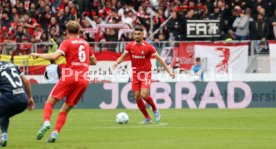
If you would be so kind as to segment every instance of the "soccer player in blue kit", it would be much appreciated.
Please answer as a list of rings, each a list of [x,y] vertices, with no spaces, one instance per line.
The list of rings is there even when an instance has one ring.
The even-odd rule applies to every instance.
[[[29,80],[23,75],[17,66],[12,63],[8,62],[4,62],[0,60],[0,124],[2,133],[0,141],[0,148],[5,146],[7,145],[8,137],[8,133],[9,119],[13,116],[22,112],[28,107],[29,110],[32,110],[34,107],[34,102],[32,98],[31,88]]]

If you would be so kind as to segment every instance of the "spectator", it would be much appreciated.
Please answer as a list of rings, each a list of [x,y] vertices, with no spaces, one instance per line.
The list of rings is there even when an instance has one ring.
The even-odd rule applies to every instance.
[[[106,29],[105,33],[104,34],[105,38],[107,42],[118,42],[118,31],[115,29]],[[117,44],[118,43],[109,43],[106,48],[111,51],[112,51],[116,52]]]
[[[236,28],[236,33],[235,31],[236,38],[234,39],[239,40],[246,40],[248,39],[249,31],[249,23],[250,19],[249,16],[248,16],[244,14],[242,9],[241,8],[237,6],[234,11],[236,11],[237,16],[233,24],[233,28]]]
[[[59,10],[57,16],[57,22],[59,25],[60,29],[60,33],[58,34],[63,35],[63,33],[64,33],[66,29],[65,25],[67,21],[67,17],[66,19],[64,12],[64,9],[57,9]]]
[[[271,22],[273,33],[273,37],[271,38],[275,40],[276,38],[276,11],[275,9],[275,14],[271,19],[270,24]]]
[[[122,38],[122,41],[133,41],[134,40],[133,37],[133,33],[126,33],[128,34],[123,34],[121,38]]]
[[[219,21],[220,19],[220,25],[221,35],[222,37],[226,34],[229,29],[231,29],[233,23],[235,18],[229,17],[232,16],[231,13],[227,7],[227,6],[225,2],[225,0],[219,0],[217,4],[217,7],[219,8],[218,17]]]
[[[30,18],[36,18],[36,15],[37,11],[35,3],[31,3],[30,6],[29,10],[28,11],[29,16],[30,14]]]
[[[50,44],[48,32],[47,33],[46,31],[42,33],[40,38],[40,42],[41,42],[38,47],[39,51],[41,51],[41,53],[48,53],[48,51]]]
[[[19,54],[22,55],[27,55],[31,53],[32,45],[28,40],[28,37],[27,36],[23,36],[22,39],[22,43],[20,44],[18,50],[19,48]]]
[[[75,17],[70,10],[70,9],[67,5],[65,8],[65,23],[71,20],[75,20]]]
[[[48,53],[52,53],[56,52],[56,51],[58,48],[57,39],[58,41],[57,37],[58,38],[56,34],[56,32],[57,32],[55,27],[52,27],[50,30],[50,39],[49,40],[50,44],[48,49]]]
[[[24,36],[28,39],[26,40],[30,39],[30,35],[28,31],[25,29],[24,25],[21,25],[25,23],[23,22],[21,22],[18,27],[17,30],[15,37],[16,37],[16,41],[20,43],[21,42],[23,41],[23,36]]]
[[[94,37],[94,33],[91,31],[88,30],[91,29],[92,31],[93,28],[89,22],[88,20],[84,20],[83,23],[83,29],[87,29],[83,32],[84,35],[84,39],[89,42],[94,42],[95,41]]]
[[[200,81],[204,80],[204,76],[203,67],[201,63],[201,60],[198,56],[195,60],[195,64],[192,66],[191,70],[191,74],[193,81]]]
[[[34,34],[35,27],[37,26],[37,22],[34,18],[30,18],[29,14],[25,13],[27,14],[24,14],[24,21],[25,21],[24,25],[25,27],[28,31],[31,36]]]
[[[25,8],[24,10],[24,6],[23,2],[20,1],[16,3],[17,13],[20,14],[25,14],[26,12]]]
[[[74,17],[74,19],[76,19],[78,15],[77,12],[77,10],[73,2],[72,1],[68,1],[68,6],[69,10]]]
[[[36,41],[39,42],[40,42],[41,36],[43,32],[43,29],[42,29],[40,24],[39,23],[35,29],[35,31],[33,35]]]
[[[52,0],[51,6],[51,10],[55,13],[57,13],[59,9],[57,8],[61,5],[62,1],[63,0]]]
[[[9,28],[11,21],[11,20],[8,14],[8,11],[4,11],[2,12],[1,25],[2,27],[6,27]]]
[[[257,20],[252,22],[249,27],[250,29],[250,39],[253,40],[266,40],[268,36],[269,32],[269,26],[265,21],[263,17],[263,15],[259,14],[258,15]]]
[[[88,6],[90,2],[87,0],[78,0],[77,3],[77,4],[79,8],[79,14],[83,14],[85,11],[86,10],[88,9]]]
[[[123,24],[127,24],[131,26],[133,29],[133,22],[135,19],[134,15],[133,17],[133,12],[131,11],[125,11],[122,17],[122,22]]]
[[[12,8],[11,11],[11,18],[13,19],[14,16],[18,14],[17,9],[16,8]]]
[[[17,28],[19,24],[19,21],[20,19],[18,14],[15,14],[13,17],[13,21],[11,22],[9,28],[10,26],[9,31],[16,32]]]
[[[46,11],[46,6],[44,1],[40,1],[39,5],[40,5],[39,9],[37,13],[37,17],[38,16],[37,18],[38,24],[39,22],[44,31],[48,30],[48,22],[50,21],[48,21],[50,13],[49,15]]]
[[[184,31],[183,29],[184,25],[182,21],[180,19],[177,14],[178,13],[174,11],[171,13],[172,17],[168,22],[167,25],[168,30],[172,33],[173,36],[176,41],[183,40],[184,38],[183,36],[185,32]]]
[[[5,46],[6,47],[2,49],[5,49],[5,53],[9,55],[12,55],[16,52],[17,48],[16,41],[14,37],[14,34],[12,32],[8,32],[8,33],[4,39],[3,41]],[[5,36],[5,33],[4,34]]]
[[[163,33],[159,33],[158,36],[159,37],[154,40],[155,42],[156,47],[158,50],[159,51],[163,49],[161,48],[168,47],[169,47],[169,43],[165,42],[169,39],[167,39],[165,34]]]
[[[106,1],[105,4],[104,10],[105,14],[105,17],[109,15],[111,12],[112,9],[111,6],[112,8],[111,3],[110,1]]]
[[[57,22],[56,18],[55,17],[51,17],[49,27],[47,28],[51,29],[55,29],[54,37],[55,36],[59,36],[60,34],[60,27],[58,23]]]
[[[114,18],[118,20],[119,22],[120,18],[120,17],[117,13],[116,9],[112,9],[110,14],[106,17],[105,22],[110,23],[112,23],[112,19]]]

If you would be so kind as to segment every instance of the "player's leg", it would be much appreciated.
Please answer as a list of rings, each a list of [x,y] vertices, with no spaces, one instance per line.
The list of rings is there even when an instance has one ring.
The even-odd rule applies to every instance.
[[[28,104],[26,95],[24,94],[20,95],[12,96],[4,96],[7,102],[6,108],[7,108],[5,112],[5,116],[1,117],[0,120],[1,129],[2,133],[1,137],[0,146],[5,146],[7,145],[8,137],[8,130],[10,118],[17,114],[21,113],[22,112],[26,109]]]
[[[61,130],[66,121],[67,115],[69,112],[73,107],[74,106],[71,106],[66,103],[64,103],[61,109],[57,119],[56,125],[54,130],[51,134],[48,140],[48,143],[54,143],[56,140],[58,136],[58,134]]]
[[[153,112],[155,116],[156,122],[159,122],[161,117],[160,113],[155,104],[153,100],[149,94],[150,94],[150,89],[151,81],[149,77],[147,80],[146,78],[143,82],[142,80],[141,86],[142,90],[141,88],[141,98],[145,100],[152,108]]]
[[[147,111],[146,106],[140,95],[141,91],[140,93],[141,87],[141,81],[136,77],[138,76],[133,75],[132,88],[132,90],[134,94],[135,100],[136,98],[136,103],[140,111],[141,111],[145,118],[145,122],[150,122],[151,120],[151,119]]]
[[[150,90],[147,88],[142,88],[141,91],[141,98],[147,102],[152,108],[153,111],[156,111],[157,109],[155,104],[153,100],[150,95],[149,96]]]
[[[6,146],[6,144],[8,137],[7,139],[7,134],[9,123],[9,119],[7,119],[7,113],[11,107],[9,106],[9,102],[7,100],[5,95],[1,94],[1,91],[0,93],[0,123],[2,134],[1,133],[0,147],[2,146]]]
[[[43,113],[44,118],[44,122],[48,123],[50,120],[52,114],[52,110],[54,106],[59,100],[63,98],[71,91],[70,89],[69,82],[67,83],[64,81],[59,81],[52,90],[44,106]]]
[[[67,114],[69,113],[70,109],[74,107],[79,101],[81,97],[85,91],[88,86],[88,82],[84,80],[79,80],[75,85],[74,87],[70,87],[72,88],[72,92],[69,94],[68,95],[66,101],[63,105],[58,116],[58,118],[56,124],[55,129],[51,134],[50,138],[48,140],[49,143],[54,143],[58,136],[58,134],[61,130],[66,121]]]
[[[0,120],[1,129],[2,133],[1,135],[0,146],[4,147],[5,146],[7,145],[8,137],[8,133],[9,119],[8,117],[1,117]]]
[[[145,118],[145,122],[150,122],[150,118],[151,119],[147,111],[146,106],[140,95],[140,91],[134,91],[134,95],[136,100],[137,105],[140,111],[141,111]]]
[[[50,120],[52,113],[53,108],[56,103],[61,99],[65,97],[69,92],[73,92],[71,90],[70,84],[71,85],[69,81],[65,83],[65,81],[59,81],[52,90],[52,91],[49,96],[44,106],[43,113],[44,118],[44,122],[40,129],[39,130],[36,136],[37,141],[38,140],[41,140],[44,136],[48,129],[50,129],[51,123],[50,125]]]
[[[36,137],[37,140],[41,140],[44,136],[46,134],[47,130],[49,130],[51,126],[50,121],[51,116],[52,114],[52,110],[54,106],[58,101],[58,99],[54,97],[50,96],[49,96],[44,106],[43,115],[44,113],[44,122],[40,129],[39,130],[36,136]]]
[[[6,104],[6,99],[4,95],[0,93],[0,123],[2,134],[1,133],[0,147],[6,146],[7,138],[8,140],[7,136],[7,132],[9,123],[9,118],[8,121],[6,120],[7,110],[9,110],[10,106],[9,108],[9,105]]]
[[[58,99],[52,96],[49,96],[44,106],[43,112],[44,118],[44,123],[49,123],[50,125],[50,120],[52,113],[53,108],[55,104],[59,101]]]

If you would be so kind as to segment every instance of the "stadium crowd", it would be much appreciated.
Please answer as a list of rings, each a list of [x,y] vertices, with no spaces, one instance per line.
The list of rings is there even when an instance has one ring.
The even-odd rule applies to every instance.
[[[186,36],[185,21],[191,19],[195,19],[199,20],[208,19],[215,19],[220,20],[220,40],[230,39],[239,40],[271,40],[276,39],[276,16],[275,10],[276,4],[275,0],[150,0],[56,0],[2,0],[0,3],[0,44],[4,42],[6,47],[2,46],[1,50],[5,49],[15,54],[30,54],[33,44],[30,43],[40,43],[49,44],[52,46],[45,46],[35,47],[41,50],[38,52],[51,52],[55,51],[59,44],[65,37],[65,24],[70,20],[77,20],[82,26],[82,31],[81,36],[89,42],[129,41],[133,40],[132,36],[133,28],[138,25],[142,25],[146,31],[146,37],[156,42],[161,41],[175,40],[178,41],[189,40]],[[171,15],[173,17],[163,26],[161,26]],[[153,35],[151,33],[160,27],[160,31]],[[16,43],[24,43],[22,44],[14,44]]]

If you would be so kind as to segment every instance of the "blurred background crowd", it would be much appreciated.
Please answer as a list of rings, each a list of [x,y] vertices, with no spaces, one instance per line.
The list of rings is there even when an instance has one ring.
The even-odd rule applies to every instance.
[[[188,20],[197,20],[214,19],[219,20],[220,32],[220,37],[215,40],[233,39],[234,40],[272,40],[276,39],[276,16],[275,14],[276,0],[149,0],[54,0],[0,0],[0,43],[6,43],[5,48],[13,52],[13,54],[28,54],[34,43],[48,43],[52,45],[48,48],[41,47],[39,52],[53,52],[65,37],[65,24],[70,20],[78,20],[82,27],[81,36],[89,42],[108,42],[129,41],[133,40],[132,32],[135,25],[142,25],[145,29],[145,38],[155,42],[164,41],[187,41],[186,30],[185,22]],[[19,45],[14,43],[24,43]],[[192,39],[196,41],[201,39]],[[158,28],[159,30],[153,34]]]

